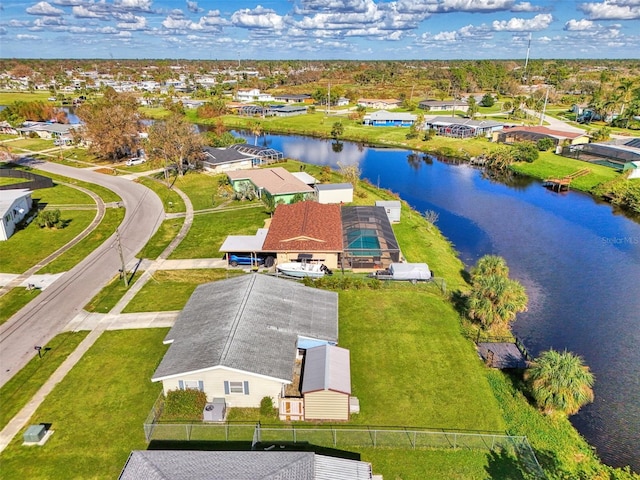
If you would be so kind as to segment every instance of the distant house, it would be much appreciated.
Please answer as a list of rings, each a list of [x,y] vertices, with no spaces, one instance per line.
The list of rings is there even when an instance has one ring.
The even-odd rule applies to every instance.
[[[287,205],[278,205],[273,216],[263,247],[263,251],[276,253],[278,263],[283,263],[295,261],[302,255],[311,255],[311,259],[323,262],[328,268],[333,269],[338,267],[338,260],[343,248],[341,214],[340,205],[325,205],[310,201],[306,201]]]
[[[459,138],[465,138],[481,136],[490,136],[493,132],[502,130],[504,126],[503,123],[491,120],[476,120],[442,116],[438,116],[425,121],[424,129],[434,129],[438,135]]]
[[[318,203],[325,204],[332,204],[351,203],[353,200],[353,185],[350,183],[340,183],[334,184],[331,183],[327,184],[315,184],[314,187]]]
[[[357,460],[320,455],[313,452],[297,451],[204,451],[182,450],[145,450],[131,452],[118,480],[196,480],[200,479],[215,480],[273,480],[277,479],[314,480],[373,480],[371,464]]]
[[[269,113],[271,116],[284,117],[302,115],[307,113],[308,107],[304,105],[274,105],[269,108]]]
[[[236,144],[229,147],[221,148],[209,147],[207,146],[203,148],[203,158],[202,163],[205,170],[215,173],[219,173],[228,171],[249,169],[274,162],[282,157],[282,153],[270,148],[245,144]]]
[[[285,169],[281,167],[257,169],[252,170],[230,171],[227,175],[232,186],[235,191],[241,191],[244,185],[249,184],[253,186],[259,197],[266,195],[273,198],[277,202],[290,203],[299,194],[306,196],[311,196],[315,192],[312,188],[298,179]]]
[[[250,274],[201,285],[197,287],[164,340],[170,347],[152,377],[152,382],[162,382],[164,392],[177,389],[196,389],[205,392],[208,400],[223,398],[229,407],[259,407],[262,398],[271,397],[277,405],[287,385],[292,384],[298,341],[312,339],[320,343],[336,343],[338,330],[338,298],[336,293],[308,287],[295,282],[261,274]]]
[[[282,102],[287,104],[300,103],[313,103],[313,99],[311,95],[305,94],[274,94],[273,97],[274,101],[278,102]]]
[[[509,144],[524,141],[531,141],[536,142],[541,139],[546,138],[552,139],[555,145],[577,145],[589,143],[589,135],[585,132],[570,132],[555,130],[542,126],[522,126],[507,129],[500,132],[493,132],[493,140],[501,143],[505,143]]]
[[[400,106],[402,102],[398,99],[379,99],[361,98],[357,100],[357,104],[364,107],[368,108],[379,109],[389,109],[396,108]]]
[[[0,190],[0,213],[2,220],[0,228],[0,241],[8,240],[12,236],[15,231],[17,224],[24,219],[32,207],[32,191],[23,189],[12,189],[8,190]]]
[[[468,105],[466,100],[444,100],[446,101],[431,100],[427,99],[419,102],[418,107],[421,109],[431,112],[450,111],[454,110],[466,112],[468,109]]]
[[[245,103],[250,102],[262,101],[267,102],[273,101],[275,99],[269,94],[261,93],[260,89],[254,88],[241,88],[237,90],[234,100]]]
[[[417,115],[401,112],[389,112],[385,110],[383,110],[364,115],[363,124],[373,126],[386,126],[409,127],[417,120]]]
[[[334,420],[345,421],[349,420],[350,412],[349,408],[351,391],[350,368],[350,351],[337,346],[326,344],[311,348],[306,351],[303,380],[301,390],[304,400],[304,420]]]
[[[0,133],[5,134],[9,134],[14,135],[18,134],[18,133],[17,129],[12,126],[6,121],[0,121]]]
[[[24,135],[28,136],[33,133],[37,134],[40,138],[47,139],[71,139],[73,131],[81,127],[81,124],[66,124],[42,122],[26,122],[23,126],[16,129],[20,135]]]

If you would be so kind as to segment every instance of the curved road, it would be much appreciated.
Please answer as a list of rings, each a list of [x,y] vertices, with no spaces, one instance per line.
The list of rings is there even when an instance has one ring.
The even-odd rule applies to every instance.
[[[121,263],[115,233],[81,262],[46,289],[33,301],[18,312],[7,322],[0,327],[0,387],[4,384],[36,354],[34,346],[44,345],[81,311],[88,301],[111,279],[120,271]],[[41,170],[103,186],[113,191],[120,196],[126,211],[124,219],[119,228],[120,237],[125,263],[129,263],[157,230],[165,215],[162,203],[155,193],[140,184],[114,176],[109,176],[85,169],[79,169],[58,164],[31,160],[20,162]]]

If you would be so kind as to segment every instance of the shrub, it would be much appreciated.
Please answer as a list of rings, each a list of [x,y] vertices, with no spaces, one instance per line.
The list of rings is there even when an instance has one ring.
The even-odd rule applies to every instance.
[[[526,141],[524,142],[519,142],[514,144],[512,152],[513,156],[513,160],[517,162],[526,162],[531,163],[536,160],[539,156],[539,151],[535,143]]]
[[[550,138],[542,138],[537,141],[536,145],[539,151],[547,151],[554,147],[554,141]]]
[[[490,93],[486,93],[482,98],[480,104],[481,106],[486,107],[492,107],[496,101]]]
[[[36,224],[42,228],[55,228],[61,225],[61,214],[60,210],[56,209],[57,210],[44,210],[38,213],[35,219]]]
[[[200,390],[192,389],[178,390],[169,390],[166,398],[163,415],[163,419],[168,420],[201,420],[203,410],[207,402],[206,394]]]
[[[268,396],[266,396],[261,399],[260,406],[260,413],[262,417],[275,417],[275,409],[272,398]]]

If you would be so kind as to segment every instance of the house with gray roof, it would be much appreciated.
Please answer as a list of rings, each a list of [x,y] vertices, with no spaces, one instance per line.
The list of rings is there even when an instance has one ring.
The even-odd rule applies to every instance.
[[[171,345],[151,379],[155,382],[162,382],[165,395],[169,390],[193,388],[205,391],[208,400],[224,398],[229,407],[259,407],[261,399],[269,395],[277,404],[287,385],[292,384],[299,341],[311,339],[335,345],[338,335],[338,293],[308,287],[288,280],[260,274],[249,274],[198,286],[163,342]]]
[[[373,126],[389,126],[408,127],[417,121],[417,115],[404,112],[389,112],[385,110],[381,110],[368,114],[366,114],[363,119],[363,124]]]
[[[218,451],[149,450],[145,451],[132,451],[120,475],[118,480],[289,480],[373,480],[371,464],[356,460],[319,455],[312,452],[278,451]]]
[[[273,162],[282,158],[282,153],[276,150],[266,147],[257,146],[246,144],[236,144],[228,147],[219,148],[207,146],[203,147],[202,165],[204,170],[214,173],[219,173],[237,170],[249,169]]]

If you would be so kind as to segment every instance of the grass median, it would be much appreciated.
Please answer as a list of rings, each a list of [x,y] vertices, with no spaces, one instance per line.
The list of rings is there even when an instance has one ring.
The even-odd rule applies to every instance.
[[[12,316],[37,296],[42,291],[39,289],[28,290],[22,287],[12,288],[12,289],[0,297],[0,326],[4,323]]]

